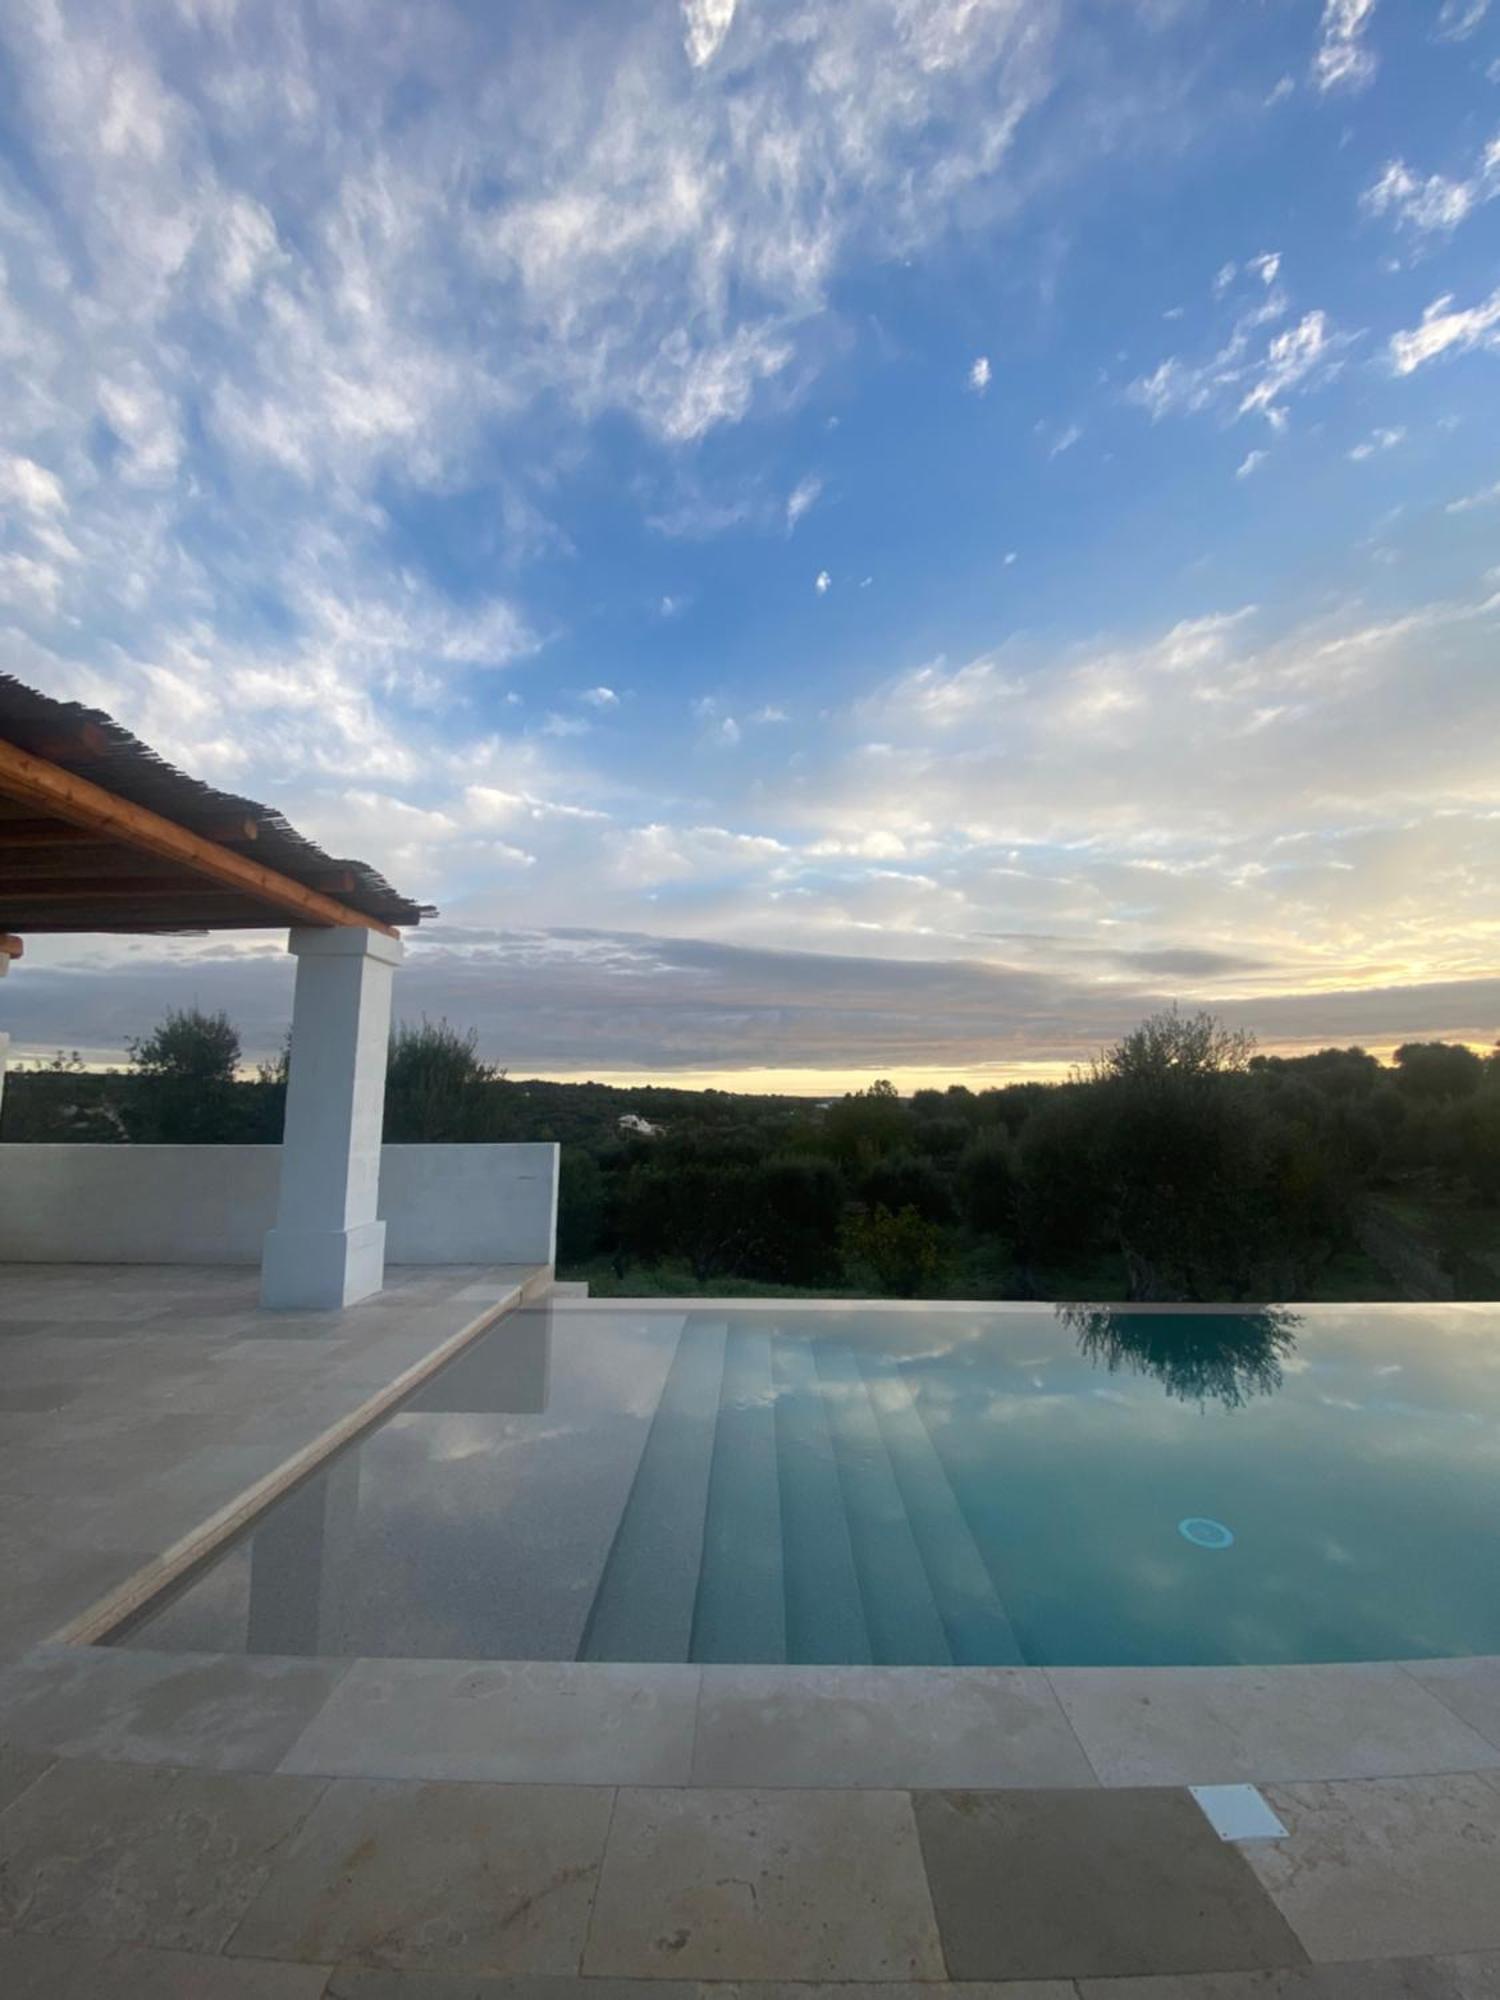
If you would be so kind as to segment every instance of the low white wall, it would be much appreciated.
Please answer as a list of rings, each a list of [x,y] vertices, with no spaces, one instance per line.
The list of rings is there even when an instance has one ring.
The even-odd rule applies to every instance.
[[[273,1146],[131,1146],[12,1143],[0,1146],[0,1261],[259,1265],[265,1235],[276,1215],[281,1148]],[[388,1264],[509,1263],[550,1264],[554,1258],[558,1171],[558,1146],[542,1144],[400,1145],[382,1147],[379,1214],[387,1223]]]
[[[387,1223],[386,1259],[389,1264],[510,1263],[551,1264],[555,1257],[559,1148],[550,1142],[507,1144],[391,1144],[382,1148],[378,1213]]]

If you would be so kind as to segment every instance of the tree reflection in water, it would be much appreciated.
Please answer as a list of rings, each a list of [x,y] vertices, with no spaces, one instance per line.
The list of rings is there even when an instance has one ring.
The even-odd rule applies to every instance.
[[[1184,1313],[1126,1312],[1105,1306],[1061,1305],[1056,1308],[1059,1317],[1076,1335],[1081,1352],[1112,1373],[1124,1368],[1161,1379],[1168,1396],[1203,1406],[1212,1399],[1233,1410],[1258,1396],[1272,1395],[1283,1385],[1283,1361],[1295,1350],[1299,1316],[1287,1308],[1269,1306],[1233,1312]]]

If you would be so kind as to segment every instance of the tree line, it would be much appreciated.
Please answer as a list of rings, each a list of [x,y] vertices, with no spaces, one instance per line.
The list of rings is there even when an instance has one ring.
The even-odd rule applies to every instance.
[[[1157,1013],[1065,1083],[918,1091],[904,1098],[886,1081],[822,1105],[798,1098],[512,1081],[477,1057],[477,1038],[444,1022],[401,1025],[392,1038],[384,1130],[389,1141],[558,1139],[563,1143],[559,1265],[603,1290],[676,1292],[709,1290],[842,1291],[857,1295],[1246,1300],[1380,1294],[1390,1284],[1361,1247],[1377,1211],[1391,1229],[1414,1214],[1460,1217],[1470,1249],[1472,1296],[1492,1296],[1500,1276],[1500,1048],[1485,1058],[1460,1043],[1407,1043],[1388,1066],[1358,1047],[1292,1057],[1266,1055],[1208,1014]],[[238,1034],[225,1015],[176,1012],[132,1045],[128,1072],[92,1077],[65,1056],[11,1084],[5,1138],[70,1137],[142,1143],[274,1142],[280,1138],[287,1056],[244,1076]],[[625,1112],[654,1130],[621,1129]]]

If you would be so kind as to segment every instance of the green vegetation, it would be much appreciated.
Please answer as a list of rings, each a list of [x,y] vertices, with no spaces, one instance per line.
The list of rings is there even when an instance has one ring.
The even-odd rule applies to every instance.
[[[1406,1044],[1388,1067],[1361,1049],[1328,1049],[1303,1057],[1263,1056],[1208,1015],[1157,1014],[1067,1084],[919,1091],[905,1100],[885,1081],[825,1105],[791,1097],[511,1081],[477,1059],[475,1037],[443,1022],[401,1026],[393,1039],[385,1127],[390,1140],[560,1140],[562,1147],[559,1272],[618,1295],[723,1294],[1258,1301],[1281,1298],[1494,1297],[1500,1292],[1500,1059],[1451,1043]],[[279,1138],[286,1060],[239,1079],[239,1037],[225,1018],[176,1013],[133,1045],[130,1072],[87,1076],[70,1057],[13,1076],[5,1100],[4,1139],[218,1141]]]

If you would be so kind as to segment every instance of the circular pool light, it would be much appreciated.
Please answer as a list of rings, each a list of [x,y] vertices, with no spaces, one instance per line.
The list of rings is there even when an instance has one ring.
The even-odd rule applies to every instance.
[[[1207,1549],[1220,1550],[1230,1547],[1235,1539],[1233,1533],[1221,1523],[1205,1517],[1188,1517],[1179,1522],[1178,1527],[1180,1535],[1196,1546]]]

